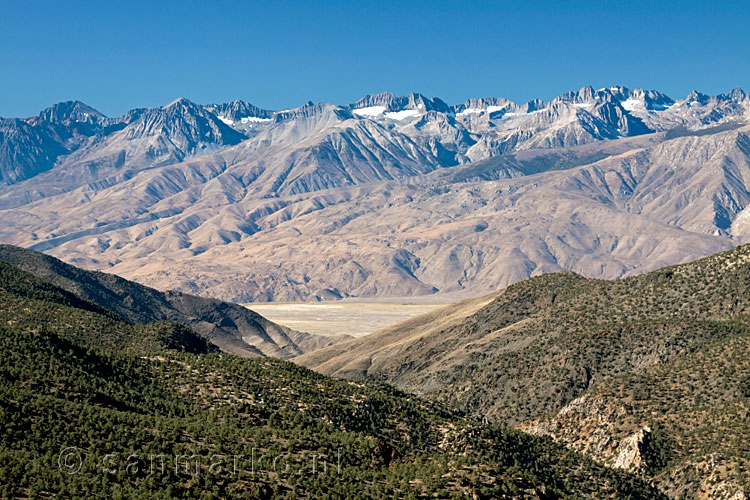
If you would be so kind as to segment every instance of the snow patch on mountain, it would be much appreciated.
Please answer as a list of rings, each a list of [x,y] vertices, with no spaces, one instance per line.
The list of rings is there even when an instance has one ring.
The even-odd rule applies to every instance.
[[[638,100],[639,99],[630,98],[620,103],[620,104],[624,109],[628,111],[632,111],[638,109],[644,109],[643,103]]]
[[[352,113],[358,116],[375,117],[380,116],[384,114],[387,108],[384,106],[371,106],[352,110]]]
[[[249,123],[267,123],[273,121],[269,118],[263,118],[251,116],[247,117],[245,117],[241,118],[240,122],[244,124]]]
[[[417,110],[408,109],[404,110],[391,112],[386,112],[385,116],[390,119],[399,121],[419,116],[421,112]]]

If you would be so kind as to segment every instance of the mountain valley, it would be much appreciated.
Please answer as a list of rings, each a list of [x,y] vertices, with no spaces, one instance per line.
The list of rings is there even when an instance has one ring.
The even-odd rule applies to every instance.
[[[4,248],[4,255],[23,260],[23,266],[78,292],[80,296],[0,259],[0,422],[0,494],[3,498],[86,497],[139,498],[371,498],[566,498],[666,498],[634,474],[602,466],[546,437],[537,437],[496,425],[483,424],[458,413],[377,383],[344,381],[323,376],[286,361],[269,358],[245,358],[221,352],[198,333],[173,321],[131,322],[124,316],[142,316],[150,304],[147,290],[122,302],[117,313],[84,298],[111,285],[135,287],[103,275],[81,272],[27,251]]]
[[[548,274],[517,283],[491,295],[458,303],[383,329],[368,336],[347,341],[294,358],[296,362],[331,376],[387,382],[408,392],[443,403],[475,416],[555,439],[610,466],[624,468],[650,480],[671,498],[744,498],[749,486],[748,408],[750,312],[750,245],[746,245],[697,261],[615,281],[587,279],[570,272]]]
[[[695,91],[677,101],[657,91],[613,86],[567,92],[551,100],[519,104],[499,97],[474,99],[455,105],[421,95],[374,94],[345,105],[309,102],[295,109],[267,110],[242,101],[201,105],[184,98],[111,118],[78,101],[59,103],[30,118],[0,118],[0,353],[6,361],[0,367],[0,494],[5,498],[63,496],[175,497],[318,498],[330,490],[329,498],[685,498],[743,500],[750,490],[748,435],[750,385],[750,95],[739,89],[711,97]],[[211,457],[251,453],[254,468],[256,447],[288,460],[299,473],[212,477]],[[110,453],[199,457],[195,474],[177,467],[160,475],[146,474],[143,464],[110,474],[99,467]],[[84,473],[67,475],[60,466],[65,446],[75,446]],[[328,460],[322,475],[317,460]]]

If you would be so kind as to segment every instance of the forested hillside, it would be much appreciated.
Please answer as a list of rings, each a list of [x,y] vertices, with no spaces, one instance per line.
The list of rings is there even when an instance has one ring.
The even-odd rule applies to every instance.
[[[616,281],[586,279],[569,272],[541,276],[507,287],[476,311],[469,302],[463,318],[455,310],[448,319],[440,311],[337,345],[296,358],[297,362],[329,375],[389,382],[405,390],[454,407],[472,415],[551,436],[605,463],[630,469],[655,482],[677,499],[703,491],[710,498],[731,498],[736,493],[750,490],[748,435],[750,360],[747,349],[750,336],[750,246],[746,245],[698,261]]]
[[[547,438],[535,437],[499,426],[480,424],[435,405],[377,383],[357,383],[329,378],[288,362],[265,358],[248,359],[217,352],[214,347],[186,327],[168,322],[136,324],[7,264],[0,263],[0,495],[4,498],[216,498],[464,498],[659,498],[659,494],[633,475],[603,467]]]

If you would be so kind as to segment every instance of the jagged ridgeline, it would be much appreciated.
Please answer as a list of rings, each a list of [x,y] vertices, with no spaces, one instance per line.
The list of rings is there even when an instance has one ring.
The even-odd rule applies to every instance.
[[[135,109],[119,117],[106,117],[81,102],[59,103],[29,118],[0,120],[0,241],[49,253],[76,265],[113,273],[149,286],[238,302],[326,300],[347,297],[401,297],[440,293],[467,297],[490,292],[538,274],[570,270],[591,278],[613,279],[707,256],[750,241],[750,96],[740,89],[711,97],[696,92],[677,100],[656,91],[613,86],[567,92],[549,101],[512,102],[499,97],[477,98],[456,105],[415,93],[401,97],[386,93],[371,95],[349,104],[309,103],[294,109],[272,111],[241,101],[203,105],[182,98],[158,107]]]
[[[544,275],[511,286],[495,294],[459,304],[393,326],[373,334],[296,358],[298,362],[328,375],[387,381],[402,389],[460,408],[469,414],[550,436],[607,464],[628,468],[656,482],[670,497],[745,498],[734,495],[750,490],[750,418],[750,244],[698,261],[616,281],[586,279],[571,272]]]
[[[376,383],[358,383],[329,378],[285,361],[266,358],[245,358],[216,351],[216,347],[185,326],[171,322],[137,323],[0,260],[0,497],[5,498],[456,498],[661,498],[658,492],[633,475],[601,466],[547,439],[496,426],[477,424],[441,407]]]

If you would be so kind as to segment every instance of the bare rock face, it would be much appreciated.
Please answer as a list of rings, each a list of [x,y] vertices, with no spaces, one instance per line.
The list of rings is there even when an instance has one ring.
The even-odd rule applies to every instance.
[[[456,107],[415,93],[404,97],[378,93],[351,104],[309,103],[291,110],[271,111],[240,101],[202,106],[181,98],[165,106],[134,110],[119,118],[107,118],[80,102],[61,103],[30,119],[0,121],[0,241],[51,253],[78,265],[113,272],[148,285],[236,301],[315,300],[331,297],[441,294],[476,295],[543,273],[570,269],[589,277],[617,278],[708,255],[748,240],[747,210],[750,205],[750,97],[740,90],[712,97],[696,93],[678,101],[653,91],[615,87],[568,92],[549,102],[537,100],[519,104],[500,98],[472,99]]]
[[[618,448],[619,452],[613,464],[613,468],[618,468],[626,470],[630,472],[642,472],[646,466],[643,456],[651,435],[651,429],[647,426],[634,434],[622,440]]]
[[[19,182],[39,174],[52,168],[59,157],[67,153],[67,149],[50,135],[49,131],[41,128],[34,127],[24,121],[16,119],[0,119],[0,182],[8,184]]]
[[[649,444],[651,429],[646,425],[633,434],[619,440],[615,438],[616,434],[615,424],[629,413],[622,404],[606,400],[598,395],[585,394],[566,405],[552,418],[519,425],[520,429],[535,435],[546,435],[570,447],[612,467],[640,473],[645,471],[647,465],[644,460],[644,455]]]

